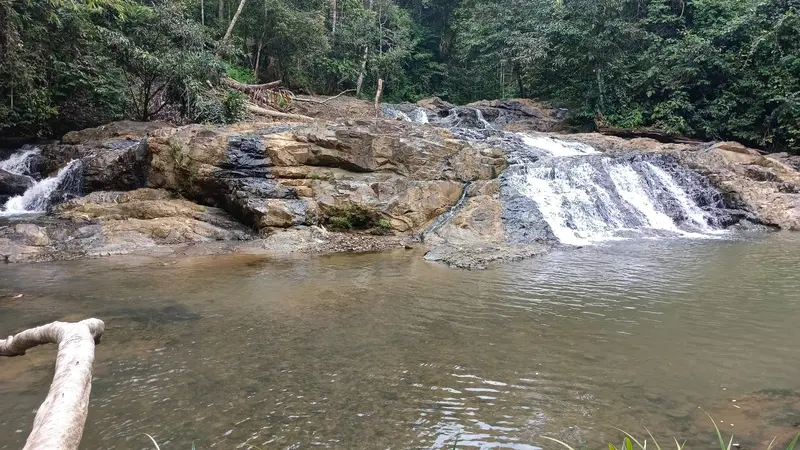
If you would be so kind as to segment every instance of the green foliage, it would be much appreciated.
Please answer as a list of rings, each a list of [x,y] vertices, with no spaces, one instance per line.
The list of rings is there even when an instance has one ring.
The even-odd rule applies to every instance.
[[[252,70],[239,66],[230,65],[227,69],[227,76],[241,83],[246,84],[252,84],[256,83],[255,75]]]
[[[571,109],[573,120],[590,124],[598,112],[610,126],[630,128],[653,127],[669,132],[711,139],[735,139],[774,150],[800,151],[800,56],[800,2],[777,0],[564,0],[466,0],[454,11],[456,51],[451,65],[454,69],[449,89],[452,99],[463,102],[479,98],[520,95],[540,97]]]
[[[331,230],[340,231],[361,230],[375,228],[382,230],[389,230],[390,224],[375,210],[366,206],[357,204],[346,204],[327,209],[324,222]]]
[[[412,101],[434,94],[457,104],[484,98],[532,97],[569,109],[572,122],[589,129],[599,117],[605,125],[627,128],[651,128],[708,139],[734,139],[775,151],[800,151],[800,0],[434,0],[263,0],[246,2],[228,43],[219,44],[239,1],[165,0],[153,3],[141,0],[0,0],[0,133],[11,135],[55,134],[121,118],[167,118],[175,121],[228,122],[241,118],[241,100],[218,85],[223,74],[245,84],[278,80],[296,92],[331,94],[362,85],[362,96],[373,95],[378,79],[383,79],[385,101]]]

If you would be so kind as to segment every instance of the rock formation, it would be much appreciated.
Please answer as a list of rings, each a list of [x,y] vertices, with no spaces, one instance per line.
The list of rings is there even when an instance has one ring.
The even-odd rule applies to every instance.
[[[517,259],[540,253],[555,244],[552,233],[538,232],[514,222],[522,215],[527,223],[543,220],[528,199],[515,200],[502,193],[508,166],[536,160],[515,131],[534,133],[557,128],[563,112],[544,109],[528,101],[481,102],[461,108],[435,99],[386,109],[384,119],[319,120],[309,123],[243,123],[227,126],[194,125],[175,127],[159,123],[120,122],[67,134],[60,143],[42,146],[37,176],[45,177],[76,158],[83,164],[82,196],[51,207],[47,219],[5,218],[0,226],[0,253],[8,262],[45,260],[132,253],[144,249],[241,241],[261,251],[298,251],[365,250],[421,242],[433,249],[427,257],[462,267],[483,267],[492,262]],[[737,210],[726,223],[745,220],[783,229],[800,230],[800,176],[789,155],[765,155],[734,143],[700,144],[664,144],[646,139],[625,139],[594,134],[547,135],[586,144],[609,155],[664,153],[708,179],[723,194],[725,207]],[[30,186],[30,178],[0,171],[0,195],[17,195]],[[342,238],[333,228],[368,228]],[[368,219],[354,225],[346,214],[368,215]]]

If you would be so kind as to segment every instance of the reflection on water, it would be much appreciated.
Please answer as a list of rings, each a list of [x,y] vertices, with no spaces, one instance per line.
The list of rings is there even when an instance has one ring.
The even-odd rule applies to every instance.
[[[778,234],[734,241],[661,241],[629,242],[550,254],[542,258],[480,272],[455,271],[429,263],[408,253],[333,256],[281,262],[238,256],[186,260],[165,266],[158,262],[121,259],[1,267],[0,295],[24,293],[24,298],[0,297],[0,332],[7,333],[56,319],[76,320],[94,315],[107,321],[106,335],[97,353],[92,403],[82,449],[150,449],[145,433],[153,434],[165,450],[196,448],[450,448],[457,436],[461,448],[537,449],[543,433],[598,447],[603,440],[618,438],[612,426],[638,430],[644,425],[663,434],[711,442],[705,422],[698,421],[697,406],[724,412],[734,400],[764,389],[799,391],[797,337],[800,318],[800,238]],[[0,449],[20,449],[50,382],[55,348],[36,348],[24,357],[0,360]]]

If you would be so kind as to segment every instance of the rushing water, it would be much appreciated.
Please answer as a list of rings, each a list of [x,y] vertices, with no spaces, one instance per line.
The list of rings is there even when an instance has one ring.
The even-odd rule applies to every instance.
[[[758,391],[793,392],[800,390],[797,341],[800,316],[800,235],[775,234],[727,240],[674,239],[625,241],[554,253],[537,259],[478,272],[454,271],[425,261],[412,252],[269,260],[240,256],[184,260],[169,264],[128,258],[1,267],[0,331],[6,334],[55,319],[72,320],[93,316],[107,320],[106,334],[97,352],[91,407],[82,449],[152,449],[143,433],[153,434],[165,450],[197,448],[450,448],[458,435],[460,448],[552,448],[540,437],[545,434],[600,448],[603,440],[619,438],[612,426],[638,431],[645,425],[666,442],[672,435],[695,442],[694,448],[711,448],[711,426],[697,408],[701,406],[723,421],[722,430],[743,434],[744,442],[757,441],[783,422],[800,419],[800,411],[774,411],[775,405],[762,406],[773,423],[734,414]],[[24,358],[0,359],[0,449],[20,449],[51,379],[55,348],[32,349]]]
[[[4,205],[0,205],[0,216],[11,216],[45,212],[50,205],[68,196],[80,193],[81,187],[82,166],[80,160],[72,160],[64,166],[55,174],[37,181],[33,178],[32,173],[36,158],[40,155],[40,150],[34,147],[20,150],[5,160],[0,161],[0,168],[16,175],[26,176],[32,180],[33,184],[22,194],[13,197],[7,200]]]

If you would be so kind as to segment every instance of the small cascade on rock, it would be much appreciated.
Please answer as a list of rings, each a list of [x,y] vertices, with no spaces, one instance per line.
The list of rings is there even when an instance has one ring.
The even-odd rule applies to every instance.
[[[723,207],[721,195],[700,176],[678,164],[668,156],[653,154],[635,154],[613,157],[601,154],[589,145],[546,137],[537,138],[526,136],[523,141],[532,147],[532,162],[516,164],[507,170],[502,179],[507,206],[505,215],[519,230],[511,233],[520,241],[555,239],[564,244],[581,245],[636,236],[707,236],[719,233],[721,227],[713,211]]]
[[[0,216],[7,216],[45,212],[49,206],[71,196],[77,195],[81,192],[82,182],[82,165],[80,160],[72,160],[62,168],[53,176],[35,182],[22,194],[9,198],[5,204],[0,210]],[[7,160],[0,162],[0,168],[16,175],[23,175],[32,179],[32,162],[39,154],[39,148],[20,151],[13,155]]]
[[[483,113],[480,109],[475,108],[474,110],[477,119],[480,124],[482,129],[486,129],[490,130],[494,129],[494,126],[484,118]]]
[[[408,122],[423,124],[429,123],[429,119],[428,112],[423,108],[414,105],[406,104],[392,105],[394,104],[381,104],[381,112],[384,117],[401,120]]]
[[[460,209],[466,200],[469,189],[471,183],[467,182],[464,185],[460,196],[456,203],[443,214],[442,214],[425,230],[421,234],[422,237],[430,233],[434,233],[451,220],[459,209]]]
[[[27,148],[24,148],[14,153],[7,159],[0,162],[0,170],[4,170],[12,174],[26,176],[30,177],[34,170],[33,166],[41,151],[38,147],[31,147]]]

